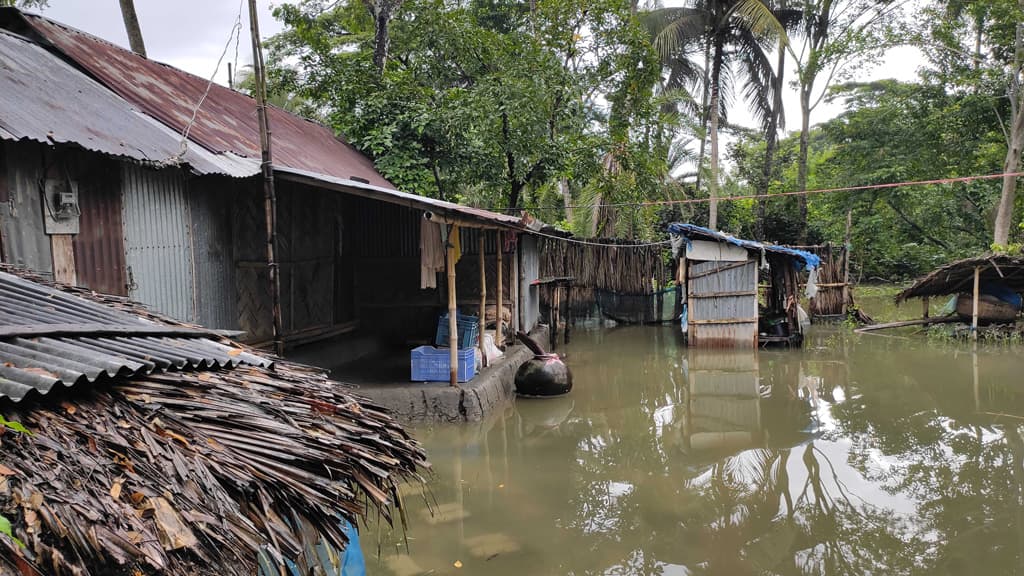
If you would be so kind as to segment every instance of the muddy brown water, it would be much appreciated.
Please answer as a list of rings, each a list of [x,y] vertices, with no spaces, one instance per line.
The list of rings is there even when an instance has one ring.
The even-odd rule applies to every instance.
[[[814,327],[804,350],[733,353],[692,351],[681,346],[674,327],[622,327],[574,331],[574,341],[561,349],[576,377],[572,394],[560,399],[522,400],[486,423],[415,430],[435,466],[428,497],[411,488],[403,493],[410,521],[407,533],[372,524],[362,529],[369,574],[409,576],[426,574],[551,575],[820,574],[1024,574],[1024,389],[1019,348],[940,344],[919,337],[855,335],[838,327]]]

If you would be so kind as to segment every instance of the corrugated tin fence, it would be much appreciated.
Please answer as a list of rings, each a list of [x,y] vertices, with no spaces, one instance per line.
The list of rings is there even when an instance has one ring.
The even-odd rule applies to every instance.
[[[521,311],[522,331],[529,332],[537,325],[540,315],[540,291],[538,286],[532,285],[533,281],[539,278],[540,268],[540,258],[538,248],[538,241],[534,236],[522,235],[519,242],[520,264],[519,271]]]
[[[177,319],[190,322],[195,320],[195,294],[193,288],[193,259],[190,232],[190,212],[183,175],[179,172],[149,170],[130,164],[122,164],[122,198],[125,248],[129,293],[130,297]]]
[[[741,262],[725,261],[693,262],[689,264],[687,278],[688,324],[688,339],[691,346],[700,347],[756,347],[758,335],[758,309],[757,290],[758,272],[756,259]]]

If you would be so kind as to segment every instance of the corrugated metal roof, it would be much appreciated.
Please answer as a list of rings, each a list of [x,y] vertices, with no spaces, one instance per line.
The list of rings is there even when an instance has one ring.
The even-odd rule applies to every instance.
[[[806,251],[785,246],[740,239],[728,234],[693,224],[676,222],[669,225],[667,230],[672,234],[676,234],[691,239],[695,238],[732,244],[750,250],[760,252],[764,251],[782,254],[802,262],[807,271],[820,266],[820,258],[816,255]]]
[[[0,398],[7,397],[16,402],[64,387],[94,382],[99,378],[143,374],[159,371],[215,369],[240,365],[271,366],[269,360],[250,354],[226,341],[217,341],[206,331],[162,324],[0,271]]]
[[[46,144],[61,143],[75,144],[89,150],[150,164],[154,164],[169,159],[180,151],[180,137],[137,110],[130,104],[40,46],[15,34],[0,30],[0,115],[0,138],[10,140],[26,139]],[[190,149],[183,159],[198,172],[238,175],[231,162],[212,162],[208,152]],[[257,173],[260,168],[256,162],[254,170],[245,176]]]
[[[96,37],[36,15],[21,14],[32,29],[116,93],[174,130],[181,132],[191,119],[194,110],[207,88],[208,80],[141,56]],[[328,128],[275,107],[268,107],[269,122],[273,137],[274,165],[320,173],[339,178],[362,177],[377,187],[394,188],[375,168],[371,160],[335,136]],[[218,154],[228,153],[258,161],[260,154],[255,102],[250,96],[213,83],[189,133],[191,140]]]
[[[458,219],[485,226],[514,229],[529,232],[525,227],[520,217],[493,212],[485,209],[471,207],[381,187],[353,180],[281,166],[274,164],[274,171],[284,179],[316,186],[331,188],[347,193],[434,213],[440,216]]]

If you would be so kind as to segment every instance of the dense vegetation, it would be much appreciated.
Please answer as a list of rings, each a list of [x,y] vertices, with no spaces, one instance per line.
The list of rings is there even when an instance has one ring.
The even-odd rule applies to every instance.
[[[649,239],[662,235],[664,222],[680,219],[711,225],[741,235],[797,244],[843,241],[847,212],[852,214],[852,236],[862,277],[897,278],[915,275],[946,260],[992,248],[1012,249],[1018,235],[1014,178],[714,202],[718,198],[1017,172],[1024,138],[1022,7],[1014,0],[922,0],[909,9],[909,0],[684,0],[671,7],[648,6],[634,0],[304,0],[276,8],[286,30],[271,41],[271,86],[279,102],[328,123],[374,159],[380,172],[404,190],[500,210],[523,209],[581,235]],[[856,81],[889,47],[915,45],[924,57],[918,81]],[[825,123],[810,126],[810,112],[826,98],[843,102],[846,111]],[[734,126],[728,116],[743,106],[755,122],[754,128]],[[783,110],[782,94],[792,86],[799,94],[799,110]],[[801,120],[794,132],[784,132],[785,118]]]

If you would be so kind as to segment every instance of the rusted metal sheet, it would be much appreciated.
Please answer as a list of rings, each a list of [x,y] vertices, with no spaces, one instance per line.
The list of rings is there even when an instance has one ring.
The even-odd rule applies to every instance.
[[[127,295],[127,286],[120,186],[120,172],[116,162],[105,158],[89,158],[86,153],[80,153],[78,159],[80,224],[79,231],[73,241],[77,284],[104,294]]]
[[[208,86],[208,80],[142,57],[100,39],[39,16],[24,14],[23,18],[31,28],[119,95],[178,132],[183,131]],[[271,106],[268,119],[273,135],[274,164],[346,179],[354,176],[365,179],[374,185],[389,188],[394,187],[377,172],[371,160],[335,136],[328,128]],[[229,153],[248,158],[260,158],[255,101],[249,96],[213,83],[190,131],[190,139],[217,153]]]
[[[127,272],[130,297],[149,306],[157,311],[182,321],[195,321],[192,249],[190,237],[189,207],[182,174],[176,170],[155,171],[129,164],[122,164],[122,203]]]
[[[728,262],[690,262],[687,276],[688,328],[688,339],[691,346],[700,347],[756,347],[758,331],[757,276],[757,261],[751,260],[742,263]]]
[[[0,29],[0,117],[0,140],[29,140],[49,145],[61,143],[74,144],[88,150],[150,164],[169,159],[180,152],[180,136],[137,111],[132,105],[42,47],[20,36]],[[221,172],[227,170],[195,150],[183,158],[201,173]]]
[[[283,179],[333,189],[341,192],[399,205],[426,212],[432,212],[444,218],[456,219],[470,225],[528,231],[520,217],[493,212],[489,210],[461,205],[445,201],[403,192],[375,185],[313,172],[296,169],[285,166],[280,166],[275,163],[275,172]]]
[[[232,211],[234,203],[234,189],[236,181],[221,177],[208,177],[189,180],[188,193],[192,226],[192,240],[195,265],[196,323],[211,328],[238,329],[238,318],[232,236]]]
[[[42,173],[40,145],[28,142],[19,144],[3,142],[7,176],[7,201],[0,204],[0,233],[3,239],[3,261],[45,274],[52,274],[52,258],[49,238],[44,232],[42,205],[38,184]]]

